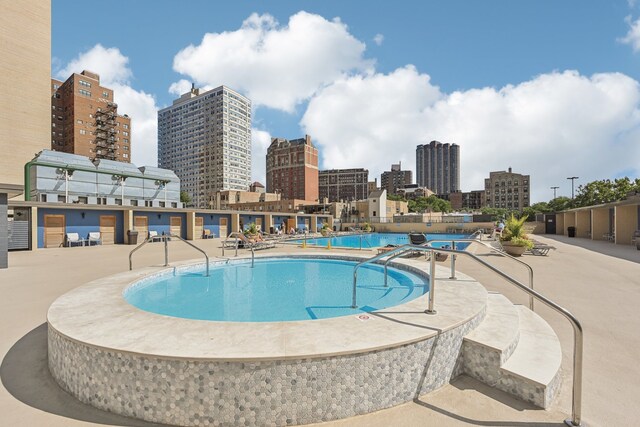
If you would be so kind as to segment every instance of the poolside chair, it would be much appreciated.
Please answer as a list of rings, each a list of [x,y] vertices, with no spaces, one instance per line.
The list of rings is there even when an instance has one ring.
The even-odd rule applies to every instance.
[[[215,238],[215,234],[212,233],[211,230],[207,229],[204,229],[203,232],[203,239],[208,239]]]
[[[67,233],[66,236],[66,241],[67,247],[70,247],[74,244],[79,245],[77,244],[81,244],[83,247],[84,245],[86,240],[80,237],[78,233]]]
[[[409,233],[408,236],[411,244],[416,245],[423,245],[425,244],[427,240],[425,235],[421,233]]]
[[[242,243],[242,247],[246,249],[250,249],[257,250],[275,248],[276,245],[274,241],[260,240],[262,241],[255,241],[248,238],[242,234],[239,233],[237,237]]]
[[[532,248],[524,252],[527,252],[533,255],[544,256],[548,255],[549,251],[551,250],[555,250],[556,248],[550,245],[544,244],[534,240],[532,240],[534,245],[533,248]]]
[[[163,236],[160,236],[157,231],[149,231],[149,237],[148,237],[152,242],[161,241],[162,241]]]
[[[88,246],[92,246],[91,245],[92,242],[98,245],[98,244],[102,245],[101,233],[99,232],[90,232],[88,236]]]

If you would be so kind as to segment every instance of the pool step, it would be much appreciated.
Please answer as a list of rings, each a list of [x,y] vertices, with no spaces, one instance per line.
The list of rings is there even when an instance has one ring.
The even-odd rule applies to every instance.
[[[489,294],[487,305],[487,314],[484,321],[464,338],[462,350],[462,372],[492,386],[540,407],[548,408],[556,395],[560,384],[560,367],[562,356],[559,340],[550,326],[539,316],[523,306],[515,306],[505,297],[500,294]]]

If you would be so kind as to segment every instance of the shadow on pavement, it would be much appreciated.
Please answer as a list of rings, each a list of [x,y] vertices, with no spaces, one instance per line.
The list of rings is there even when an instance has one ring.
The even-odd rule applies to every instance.
[[[534,421],[520,421],[508,420],[504,421],[494,420],[481,420],[470,418],[429,402],[429,395],[425,395],[418,399],[414,399],[415,404],[419,405],[428,409],[446,416],[463,424],[482,426],[514,427],[523,426],[558,427],[567,425],[562,421],[554,422]],[[485,395],[498,402],[519,411],[531,410],[540,411],[545,411],[530,404],[519,400],[499,390],[490,387],[466,375],[462,375],[451,382],[451,385],[461,390],[473,390]]]
[[[7,391],[18,400],[34,408],[50,413],[77,420],[100,424],[133,427],[148,427],[164,425],[142,421],[103,411],[81,402],[60,388],[51,375],[48,368],[47,339],[48,333],[47,324],[43,323],[24,336],[9,349],[0,366],[0,378]]]

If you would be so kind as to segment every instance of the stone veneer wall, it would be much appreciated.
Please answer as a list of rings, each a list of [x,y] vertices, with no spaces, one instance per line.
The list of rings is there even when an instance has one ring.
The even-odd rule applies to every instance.
[[[49,326],[48,345],[50,371],[60,386],[83,402],[104,410],[156,422],[188,426],[251,425],[295,425],[332,420],[371,412],[407,402],[447,384],[460,370],[458,361],[464,336],[484,319],[484,309],[468,322],[426,340],[386,349],[355,354],[318,358],[251,362],[169,359],[122,352],[87,345],[65,337]]]

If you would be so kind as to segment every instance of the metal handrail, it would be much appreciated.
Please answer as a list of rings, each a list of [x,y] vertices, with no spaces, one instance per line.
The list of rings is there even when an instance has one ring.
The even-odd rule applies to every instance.
[[[165,253],[167,253],[167,251],[168,243],[167,245],[168,237],[174,237],[185,243],[203,254],[205,258],[206,262],[206,275],[208,278],[209,274],[209,258],[205,251],[186,240],[181,237],[181,236],[173,234],[169,234],[164,236],[165,248]]]
[[[224,253],[226,245],[228,239],[234,236],[242,236],[244,239],[244,234],[240,232],[231,232],[227,237],[223,243],[222,248],[222,254],[224,257]],[[251,269],[252,267],[253,269],[255,260],[254,245],[250,243],[249,248],[250,250],[251,248]],[[239,243],[241,239],[236,238],[235,247],[235,255],[237,258],[238,254],[238,251]]]
[[[142,243],[135,247],[129,254],[129,270],[132,270],[132,255],[143,246],[153,240],[150,236],[149,238],[145,239]],[[168,266],[167,259],[165,256],[165,262],[164,267]]]
[[[206,264],[206,276],[209,277],[209,258],[205,251],[201,249],[177,235],[173,234],[159,236],[164,242],[165,267],[169,265],[168,260],[168,237],[174,237],[182,241],[200,252],[205,256]],[[153,238],[149,237],[139,245],[134,248],[129,254],[129,270],[132,270],[132,258],[133,254],[143,246],[148,243],[153,241]]]
[[[529,277],[529,288],[533,290],[534,288],[534,272],[532,267],[528,264],[500,250],[481,240],[468,238],[464,239],[456,239],[452,240],[442,239],[435,239],[427,240],[423,245],[429,245],[432,243],[445,243],[452,242],[455,246],[455,242],[462,242],[477,243],[482,245],[494,252],[504,257],[511,259],[524,266],[528,269]],[[455,279],[455,260],[452,256],[451,265],[451,279]],[[534,300],[533,296],[529,295],[529,309],[534,312]],[[386,274],[385,276],[385,285],[386,283]]]
[[[572,415],[570,420],[565,420],[566,424],[574,426],[581,426],[581,420],[582,386],[583,356],[583,329],[581,324],[575,316],[566,309],[541,294],[515,279],[473,254],[468,252],[452,249],[436,248],[407,244],[399,247],[391,251],[375,256],[356,265],[354,269],[353,304],[352,308],[357,308],[356,301],[356,277],[357,268],[365,264],[374,262],[387,256],[402,252],[412,250],[425,251],[432,251],[431,258],[431,263],[433,266],[435,257],[433,252],[443,252],[455,255],[462,255],[467,256],[489,269],[520,289],[539,300],[552,309],[564,316],[571,324],[574,331],[573,378],[572,401]],[[431,270],[431,285],[430,294],[431,294],[435,277],[434,270]]]

